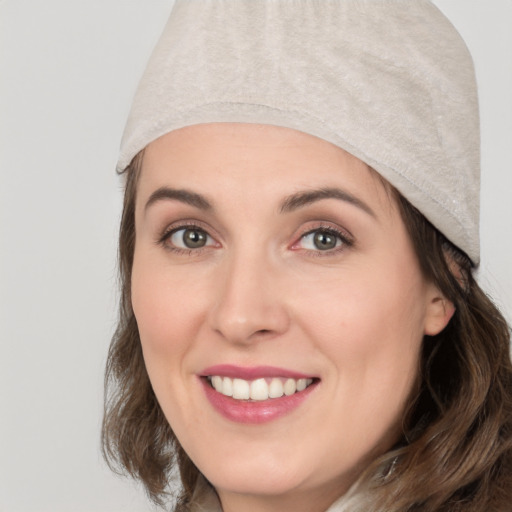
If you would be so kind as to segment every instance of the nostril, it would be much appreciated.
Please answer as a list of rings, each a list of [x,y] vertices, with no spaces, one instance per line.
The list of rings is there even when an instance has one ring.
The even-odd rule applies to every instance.
[[[275,331],[274,331],[270,329],[259,329],[261,330],[256,330],[251,337],[252,338],[264,338],[269,337],[275,334]]]

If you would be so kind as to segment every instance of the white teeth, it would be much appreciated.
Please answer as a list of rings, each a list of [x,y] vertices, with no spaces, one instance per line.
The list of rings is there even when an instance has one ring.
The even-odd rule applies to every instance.
[[[222,392],[222,381],[223,381],[222,377],[218,376],[213,376],[211,380],[212,386],[218,391]]]
[[[269,397],[269,387],[264,379],[262,378],[253,381],[250,385],[250,398],[253,400],[267,400]]]
[[[293,395],[296,392],[297,388],[296,381],[293,379],[287,379],[284,385],[284,394],[287,396]]]
[[[238,399],[250,399],[250,386],[248,381],[241,379],[234,378],[233,381],[233,398]]]
[[[222,390],[216,389],[226,396],[232,396],[233,394],[233,385],[232,380],[228,377],[224,377],[223,380]]]
[[[226,396],[231,396],[236,399],[243,400],[247,400],[262,401],[274,398],[281,398],[283,395],[290,396],[297,392],[302,391],[312,384],[313,379],[308,379],[302,378],[297,380],[290,378],[272,378],[269,382],[269,379],[261,378],[251,381],[237,378],[233,379],[216,375],[210,377],[210,381],[213,388],[220,393]]]
[[[283,388],[283,384],[281,380],[277,378],[273,378],[271,382],[269,388],[269,393],[268,393],[270,398],[278,398],[282,396],[283,396],[284,392]]]
[[[307,386],[306,379],[299,379],[297,382],[297,387],[296,385],[297,391],[303,391]]]

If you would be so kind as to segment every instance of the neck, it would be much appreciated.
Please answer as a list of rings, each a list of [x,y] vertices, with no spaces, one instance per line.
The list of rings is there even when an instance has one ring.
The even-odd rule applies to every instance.
[[[292,510],[295,512],[326,512],[332,504],[348,491],[346,489],[334,488],[329,485],[324,488],[301,491],[296,490],[282,495],[257,495],[233,493],[224,491],[217,491],[222,505],[222,512],[281,512],[284,510]],[[337,509],[331,512],[337,512]]]

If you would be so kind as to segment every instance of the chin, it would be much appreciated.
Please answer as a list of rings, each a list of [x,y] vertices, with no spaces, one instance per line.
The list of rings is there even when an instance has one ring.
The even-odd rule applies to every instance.
[[[275,497],[285,495],[301,487],[301,481],[288,475],[272,473],[264,474],[254,474],[252,471],[251,474],[246,474],[214,475],[213,480],[208,479],[216,489],[232,493],[247,495],[271,496]]]
[[[215,464],[199,469],[220,494],[225,493],[272,498],[281,498],[313,489],[329,488],[331,493],[335,487],[341,491],[348,489],[357,476],[348,471],[338,468],[335,475],[324,471],[322,467],[314,467],[311,462],[303,461],[288,460],[288,464],[283,463],[283,459],[277,457],[270,462],[267,455],[266,461],[261,461],[262,457],[254,457],[250,464],[245,457],[238,461],[230,461],[224,460],[222,464]]]

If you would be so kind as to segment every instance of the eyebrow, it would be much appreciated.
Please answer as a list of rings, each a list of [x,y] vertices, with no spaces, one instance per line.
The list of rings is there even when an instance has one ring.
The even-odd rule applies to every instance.
[[[159,201],[166,200],[175,200],[192,206],[205,211],[213,209],[211,204],[203,195],[184,189],[174,189],[166,187],[161,187],[152,193],[145,205],[144,211],[147,211],[149,207]]]
[[[281,203],[280,213],[290,213],[315,202],[326,199],[335,199],[347,202],[359,208],[371,216],[376,218],[374,211],[364,202],[352,194],[342,189],[331,187],[298,192],[289,196]],[[203,195],[184,189],[175,189],[167,187],[161,187],[152,193],[145,206],[145,211],[156,202],[164,200],[175,200],[192,206],[205,211],[212,210],[213,206]]]
[[[286,198],[283,202],[280,209],[281,213],[289,213],[315,202],[325,199],[336,199],[344,201],[359,208],[371,216],[375,218],[377,217],[374,211],[363,201],[347,191],[337,188],[323,188],[319,189],[298,192]]]

